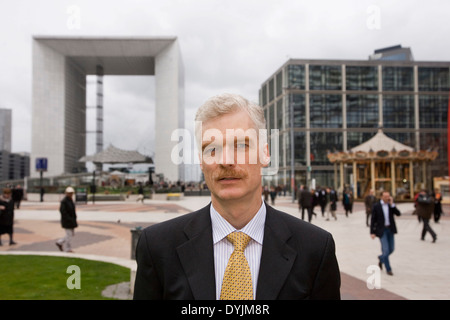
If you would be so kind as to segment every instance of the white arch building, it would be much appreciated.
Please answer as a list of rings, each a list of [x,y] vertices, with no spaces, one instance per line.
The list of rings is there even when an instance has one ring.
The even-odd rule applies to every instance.
[[[77,161],[86,154],[86,75],[95,75],[97,65],[101,65],[105,75],[155,75],[155,153],[154,160],[156,173],[163,173],[165,177],[174,182],[181,178],[180,167],[171,161],[171,153],[177,142],[170,141],[172,131],[178,128],[184,128],[184,78],[183,65],[177,39],[176,37],[128,37],[124,38],[110,37],[95,38],[91,37],[48,37],[34,36],[33,41],[32,129],[32,146],[30,164],[30,174],[36,178],[35,158],[48,158],[48,170],[46,174],[50,176],[72,172],[74,168],[84,167],[83,163]],[[123,110],[128,113],[134,110]]]

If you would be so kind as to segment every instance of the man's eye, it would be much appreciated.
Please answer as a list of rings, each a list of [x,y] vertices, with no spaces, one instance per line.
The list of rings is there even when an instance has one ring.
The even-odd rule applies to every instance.
[[[205,148],[204,153],[204,155],[211,156],[213,156],[217,153],[215,152],[220,152],[220,148],[216,147],[211,147],[213,146]]]

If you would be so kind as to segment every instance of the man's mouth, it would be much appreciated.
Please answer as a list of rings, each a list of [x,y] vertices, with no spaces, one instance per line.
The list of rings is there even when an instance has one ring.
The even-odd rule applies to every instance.
[[[242,178],[236,177],[223,177],[218,179],[220,180],[219,181],[234,180],[240,179]]]

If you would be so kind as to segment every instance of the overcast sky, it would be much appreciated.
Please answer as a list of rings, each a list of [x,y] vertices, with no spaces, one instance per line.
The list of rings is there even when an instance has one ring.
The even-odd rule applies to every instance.
[[[450,61],[450,26],[448,22],[450,13],[450,0],[397,1],[359,0],[338,1],[262,0],[178,0],[117,1],[113,0],[79,1],[46,0],[30,1],[13,0],[2,3],[0,14],[0,108],[13,109],[12,152],[31,151],[31,85],[32,75],[31,44],[33,35],[68,36],[178,36],[185,72],[185,102],[186,128],[192,130],[195,111],[207,98],[222,92],[239,93],[257,103],[259,86],[290,58],[309,59],[367,59],[374,49],[400,44],[412,49],[415,60]],[[152,156],[154,143],[154,79],[150,77],[111,77],[105,77],[104,122],[105,147],[111,143],[120,148],[139,151]],[[94,130],[93,121],[88,121],[88,129]],[[88,119],[94,119],[94,113],[89,110]],[[90,142],[88,154],[95,153]],[[130,112],[119,113],[122,108],[129,108]]]

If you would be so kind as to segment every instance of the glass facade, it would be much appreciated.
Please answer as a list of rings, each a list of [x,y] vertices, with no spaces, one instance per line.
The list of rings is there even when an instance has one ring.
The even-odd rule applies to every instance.
[[[347,94],[346,98],[347,116],[347,128],[374,128],[378,127],[379,123],[379,116],[378,95]]]
[[[419,98],[419,128],[447,128],[447,119],[448,99],[449,99],[448,95],[420,95]]]
[[[311,94],[310,97],[310,124],[311,128],[342,128],[342,95]]]
[[[441,68],[423,67],[419,67],[418,70],[419,87],[419,91],[439,91],[450,92],[450,81],[449,68]]]
[[[309,86],[310,90],[342,90],[342,72],[341,66],[329,66],[315,65],[311,65],[309,71]]]
[[[374,91],[378,90],[378,72],[377,67],[357,66],[346,66],[346,90],[351,91]]]
[[[382,78],[383,82],[383,91],[414,91],[414,72],[413,67],[388,67],[383,67],[383,74]]]
[[[305,94],[291,94],[286,96],[285,107],[286,105],[285,112],[285,127],[287,128],[291,127],[291,121],[290,114],[291,110],[290,105],[294,106],[293,107],[294,119],[294,128],[302,128],[306,127],[306,117]]]
[[[343,137],[342,133],[332,132],[310,132],[311,142],[311,153],[310,157],[312,165],[330,165],[329,161],[327,157],[328,152],[339,151],[343,149]]]
[[[334,186],[334,166],[327,158],[328,152],[347,151],[365,142],[375,135],[380,125],[386,135],[416,150],[434,148],[439,152],[438,158],[430,164],[430,174],[436,176],[448,174],[447,151],[447,113],[450,89],[450,63],[402,61],[396,65],[393,61],[343,61],[291,60],[260,87],[260,101],[268,121],[268,128],[276,128],[280,130],[279,143],[280,168],[278,174],[274,176],[271,183],[290,185],[291,155],[290,133],[291,129],[291,108],[293,109],[295,170],[296,185],[308,183],[306,179],[316,179],[316,185],[325,185]],[[352,169],[345,170],[345,183],[351,184],[350,176]]]
[[[294,157],[295,165],[302,165],[302,166],[306,165],[306,132],[294,132]],[[290,132],[286,132],[285,137],[286,135],[286,167],[290,168],[291,164],[291,151],[290,136],[291,138]]]
[[[384,95],[383,100],[383,128],[414,128],[415,124],[414,119],[414,95]]]
[[[287,68],[287,87],[293,89],[299,89],[304,90],[305,88],[305,67],[304,65],[300,65],[294,64],[296,65],[288,65]]]

